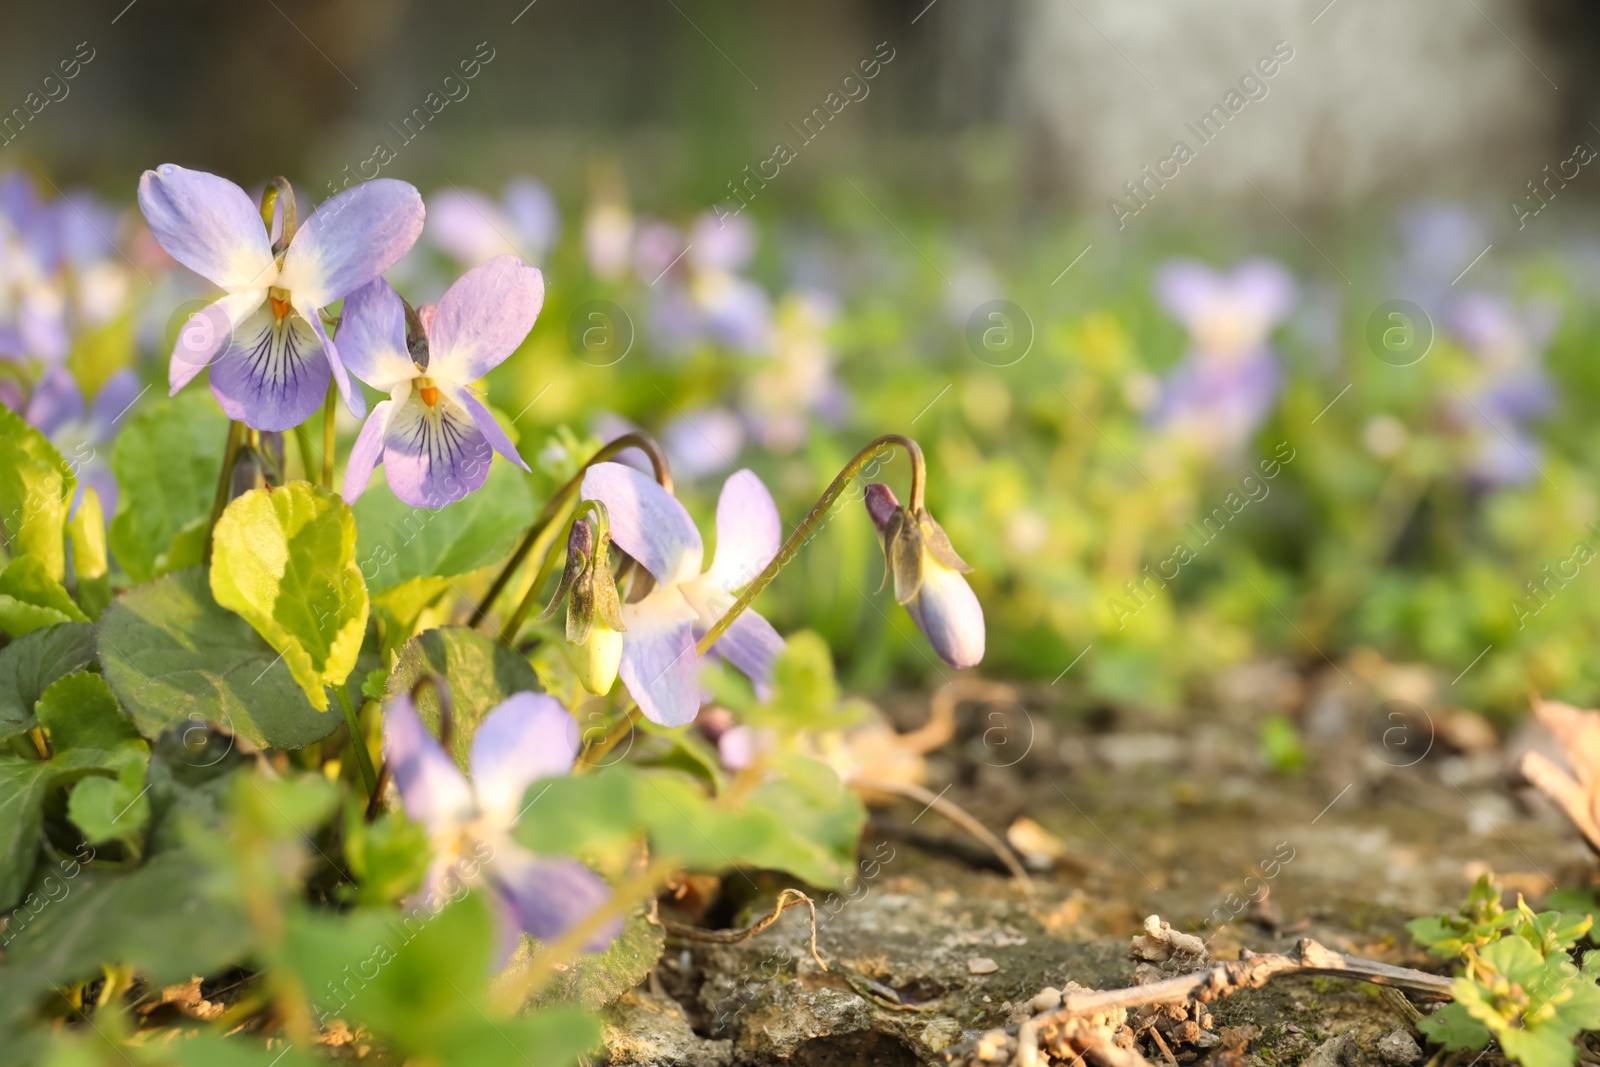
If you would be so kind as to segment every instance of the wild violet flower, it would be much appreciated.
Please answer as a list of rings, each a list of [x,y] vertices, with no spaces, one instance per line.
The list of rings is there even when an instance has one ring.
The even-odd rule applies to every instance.
[[[365,412],[364,397],[352,388],[338,351],[319,317],[319,311],[377,278],[407,252],[421,233],[424,211],[421,197],[409,183],[376,178],[329,198],[285,240],[274,243],[255,205],[241,187],[216,175],[167,164],[142,176],[137,197],[153,236],[175,260],[225,289],[226,295],[192,317],[182,329],[169,366],[169,384],[174,394],[210,364],[212,392],[227,415],[260,431],[283,431],[300,424],[320,406],[331,373],[347,405],[357,416]]]
[[[1536,477],[1542,450],[1526,425],[1549,410],[1555,399],[1554,389],[1543,367],[1542,354],[1558,326],[1559,314],[1554,307],[1534,302],[1518,308],[1507,299],[1481,292],[1468,292],[1457,299],[1447,322],[1450,330],[1476,358],[1480,372],[1479,382],[1469,392],[1472,403],[1457,415],[1460,422],[1469,427],[1477,443],[1469,472],[1476,482],[1491,485],[1522,485]]]
[[[14,172],[0,181],[0,355],[18,359],[35,358],[51,364],[65,358],[70,342],[67,315],[67,291],[62,274],[62,218],[55,205],[41,200],[28,177]]]
[[[110,447],[118,422],[142,392],[137,373],[126,368],[113,374],[101,387],[87,411],[83,392],[76,378],[63,367],[50,367],[44,372],[28,400],[23,417],[54,443],[63,460],[74,468],[78,484],[73,507],[77,507],[86,488],[94,488],[106,516],[114,516],[118,501],[118,486],[110,466]]]
[[[943,530],[925,510],[912,516],[899,502],[887,485],[876,482],[865,487],[865,505],[881,538],[887,565],[893,577],[896,598],[906,609],[941,658],[956,669],[966,669],[980,662],[985,652],[986,634],[982,607],[962,574],[972,569],[955,552]]]
[[[669,353],[682,354],[700,342],[716,343],[738,352],[759,352],[769,338],[771,303],[763,288],[740,273],[753,257],[758,238],[754,226],[747,219],[704,213],[686,235],[667,223],[655,222],[641,225],[636,244],[636,268],[640,279],[656,293],[651,312],[651,327],[658,344]]]
[[[610,899],[606,882],[574,859],[538,858],[512,840],[511,830],[525,810],[524,794],[532,781],[570,772],[579,744],[574,721],[557,700],[546,695],[522,691],[497,706],[484,717],[473,736],[469,760],[471,783],[424,725],[409,694],[394,698],[384,710],[383,749],[406,815],[427,829],[435,856],[417,896],[440,906],[453,886],[482,884],[497,916],[500,936],[497,966],[504,966],[524,932],[544,942],[558,937]],[[585,943],[588,951],[602,951],[620,933],[620,920]]]
[[[726,479],[718,501],[716,554],[711,567],[702,574],[704,546],[699,532],[680,502],[648,476],[622,464],[606,462],[588,468],[580,495],[606,505],[613,542],[641,565],[655,581],[655,587],[639,601],[622,605],[623,637],[620,677],[646,718],[665,726],[681,726],[695,719],[702,699],[695,644],[736,600],[736,594],[765,568],[780,548],[782,530],[777,508],[765,486],[753,472],[741,469]],[[760,693],[770,684],[772,665],[785,643],[770,624],[754,611],[745,610],[711,648],[751,679]]]
[[[367,384],[391,396],[374,407],[352,449],[345,474],[344,498],[352,502],[364,492],[376,463],[383,462],[389,486],[398,498],[413,506],[435,508],[451,503],[483,486],[494,451],[527,470],[528,466],[470,385],[508,357],[525,339],[542,307],[544,285],[541,273],[507,254],[488,261],[459,278],[435,306],[425,306],[416,313],[423,335],[408,334],[406,305],[388,283],[378,278],[347,297],[339,335],[351,373]]]
[[[1230,452],[1245,443],[1267,417],[1279,388],[1281,372],[1267,341],[1270,331],[1287,317],[1296,300],[1296,284],[1286,269],[1273,260],[1260,259],[1243,262],[1230,272],[1219,272],[1193,260],[1172,261],[1156,275],[1156,294],[1162,306],[1190,332],[1191,350],[1163,384],[1162,396],[1154,414],[1154,423],[1206,452]]]
[[[784,296],[775,314],[770,345],[771,355],[745,382],[741,407],[751,431],[765,450],[791,452],[805,442],[812,417],[834,427],[842,422],[849,399],[834,373],[836,358],[826,335],[838,312],[838,300],[829,292],[807,289]]]
[[[501,254],[513,254],[528,262],[539,263],[554,244],[561,224],[555,200],[544,185],[530,178],[517,178],[506,185],[499,203],[475,190],[446,189],[431,196],[427,204],[428,225],[424,237],[460,264],[477,264]]]

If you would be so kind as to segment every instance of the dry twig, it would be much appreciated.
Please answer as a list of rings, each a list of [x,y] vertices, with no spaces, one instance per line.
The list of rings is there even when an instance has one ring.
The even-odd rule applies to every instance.
[[[685,939],[718,944],[736,944],[748,939],[771,926],[787,908],[803,903],[809,908],[811,924],[809,946],[813,959],[824,972],[828,971],[828,966],[819,955],[816,942],[817,924],[814,902],[805,893],[793,888],[785,888],[778,896],[772,911],[744,930],[714,930],[676,922],[662,918],[657,920],[669,934]]]

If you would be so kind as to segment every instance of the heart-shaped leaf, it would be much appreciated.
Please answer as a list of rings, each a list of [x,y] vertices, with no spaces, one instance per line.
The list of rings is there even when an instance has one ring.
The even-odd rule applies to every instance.
[[[157,400],[123,426],[113,447],[111,461],[120,489],[118,513],[111,523],[110,546],[119,564],[136,582],[148,582],[162,573],[199,560],[163,560],[176,536],[186,527],[206,519],[213,504],[229,422],[204,391],[191,390],[175,398]]]
[[[0,405],[0,516],[8,546],[17,557],[25,555],[38,561],[46,575],[59,583],[65,577],[64,530],[76,486],[75,472],[47,439],[15,412]]]
[[[389,697],[410,691],[429,672],[442,676],[449,686],[453,715],[452,754],[459,766],[465,770],[472,737],[480,720],[494,707],[518,691],[542,691],[537,675],[522,655],[467,627],[444,627],[419,634],[402,648],[398,663],[386,686]],[[435,694],[425,689],[418,701],[418,712],[431,731],[438,734],[438,703]]]
[[[57,579],[51,577],[44,563],[34,556],[24,555],[12,560],[0,574],[0,629],[16,638],[42,628],[66,622],[87,622],[88,618],[80,609]]]
[[[95,630],[87,623],[64,623],[33,632],[0,650],[0,741],[24,732],[36,725],[35,705],[46,689],[59,678],[87,667],[95,660]]]
[[[328,708],[326,686],[342,684],[354,669],[366,629],[369,610],[367,587],[355,559],[356,526],[351,510],[336,494],[297,480],[279,488],[252,490],[231,502],[215,528],[210,583],[216,603],[242,616],[282,657],[314,708]]]
[[[337,711],[315,711],[277,653],[241,617],[216,605],[203,570],[192,569],[171,574],[125,593],[108,608],[100,622],[99,655],[106,678],[144,736],[154,740],[167,729],[186,723],[212,723],[249,741],[257,747],[296,749],[329,735],[343,720]]]

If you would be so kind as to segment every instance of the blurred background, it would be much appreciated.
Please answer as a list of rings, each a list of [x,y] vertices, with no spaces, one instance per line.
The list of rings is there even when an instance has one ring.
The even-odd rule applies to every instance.
[[[545,492],[588,444],[636,424],[666,440],[693,511],[708,517],[724,473],[748,464],[770,483],[791,523],[860,444],[885,431],[914,434],[930,453],[930,505],[968,561],[991,626],[985,673],[1053,683],[1087,705],[1130,702],[1169,711],[1222,700],[1248,682],[1284,711],[1303,714],[1323,681],[1411,664],[1463,707],[1515,716],[1533,693],[1590,702],[1600,695],[1592,651],[1600,610],[1588,561],[1600,551],[1596,242],[1596,9],[1575,0],[1293,0],[842,0],[754,5],[702,0],[518,0],[489,4],[100,1],[16,7],[0,42],[0,172],[26,176],[10,188],[11,262],[0,310],[26,360],[67,359],[91,394],[121,362],[159,382],[177,316],[206,290],[156,254],[130,206],[140,171],[166,161],[218,172],[251,189],[284,173],[307,210],[338,190],[379,175],[414,182],[430,200],[425,240],[391,277],[415,302],[435,298],[462,269],[508,248],[544,267],[550,296],[530,342],[488,382]],[[879,584],[883,566],[860,504],[853,502],[767,595],[775,622],[822,631],[857,687],[919,685],[944,676]],[[30,196],[84,239],[45,255],[26,240]],[[61,341],[22,336],[39,316],[68,323]]]

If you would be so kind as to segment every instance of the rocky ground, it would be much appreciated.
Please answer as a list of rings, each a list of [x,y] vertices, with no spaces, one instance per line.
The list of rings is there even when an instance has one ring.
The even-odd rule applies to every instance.
[[[1217,961],[1255,952],[1290,951],[1302,936],[1353,955],[1437,971],[1402,928],[1409,918],[1454,907],[1483,869],[1531,899],[1590,877],[1593,859],[1561,817],[1518,788],[1507,771],[1520,747],[1549,744],[1524,726],[1504,738],[1483,719],[1448,705],[1441,681],[1369,657],[1308,681],[1284,664],[1257,665],[1220,679],[1210,709],[1184,717],[1070,707],[1049,689],[1022,693],[1014,704],[963,707],[957,737],[929,760],[925,784],[1033,854],[1032,894],[936,812],[906,801],[877,808],[862,846],[863,878],[851,895],[817,895],[817,948],[826,970],[809,953],[810,917],[800,906],[748,941],[725,946],[669,937],[667,954],[650,978],[611,1009],[607,1052],[610,1064],[939,1064],[959,1050],[967,1061],[1008,1062],[1013,1052],[996,1038],[974,1055],[972,1040],[1024,1018],[1036,996],[1067,988],[1117,989],[1135,982],[1129,942],[1150,914],[1197,934]],[[1358,982],[1293,976],[1214,1004],[1206,1027],[1167,1029],[1166,1049],[1146,1032],[1136,1050],[1156,1063],[1336,1067],[1411,1067],[1425,1058],[1403,1005]],[[699,888],[679,919],[707,926],[743,927],[768,910],[784,882],[752,872]],[[1302,742],[1300,754],[1261,743],[1264,717],[1292,709]],[[926,717],[926,699],[908,697],[885,708],[903,729]]]

